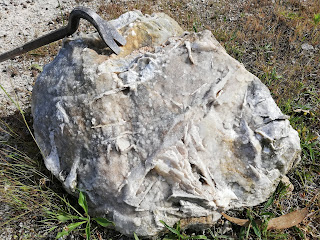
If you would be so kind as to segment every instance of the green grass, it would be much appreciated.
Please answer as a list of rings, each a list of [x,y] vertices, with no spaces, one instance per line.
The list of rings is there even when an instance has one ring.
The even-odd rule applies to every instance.
[[[62,237],[67,236],[72,232],[78,230],[83,225],[85,225],[85,228],[80,230],[84,231],[87,240],[91,239],[92,225],[92,220],[98,224],[103,227],[114,226],[114,223],[104,218],[99,217],[91,218],[88,212],[88,205],[85,196],[83,192],[79,191],[78,203],[81,207],[85,214],[82,214],[67,201],[64,199],[62,199],[70,209],[71,208],[77,215],[62,211],[58,212],[54,212],[48,211],[46,212],[54,219],[56,219],[63,223],[67,222],[72,221],[72,223],[68,224],[63,230],[57,233],[56,240]],[[56,228],[52,228],[53,231]]]
[[[165,235],[162,239],[164,240],[173,239],[183,240],[184,239],[209,239],[204,235],[187,235],[181,228],[180,221],[177,223],[176,223],[174,227],[169,226],[168,224],[163,221],[160,220],[160,221],[166,228],[169,232],[169,233]]]
[[[320,13],[316,13],[318,14],[314,14],[314,16],[313,20],[316,25],[320,23]]]
[[[101,3],[98,13],[112,19],[129,10],[138,9],[145,13],[162,11],[170,15],[186,30],[198,32],[208,28],[225,48],[229,54],[245,65],[248,70],[260,78],[269,88],[273,97],[283,112],[289,116],[291,124],[298,132],[301,140],[302,154],[301,162],[287,174],[295,189],[291,192],[281,183],[268,201],[258,206],[239,211],[227,212],[232,216],[250,219],[250,225],[242,228],[230,223],[223,218],[213,227],[202,232],[192,232],[182,229],[180,225],[168,226],[164,223],[168,231],[161,239],[187,239],[204,236],[209,239],[317,239],[320,235],[320,199],[316,194],[320,184],[320,145],[319,141],[320,125],[320,23],[319,16],[320,2],[316,0],[303,1],[291,0],[270,2],[266,0],[232,1],[210,1],[206,4],[197,4],[193,1],[182,0],[178,1],[162,0],[158,1],[129,1],[125,4],[115,1],[109,4]],[[15,234],[17,239],[54,239],[58,233],[65,233],[74,227],[77,220],[70,216],[83,217],[84,230],[73,233],[78,238],[87,238],[88,233],[87,226],[90,222],[90,234],[92,239],[127,239],[119,233],[99,227],[97,223],[90,220],[85,207],[79,207],[79,201],[62,190],[60,185],[44,167],[41,155],[28,127],[33,124],[29,109],[22,111],[15,96],[8,96],[17,105],[17,114],[0,119],[0,132],[9,136],[0,140],[0,205],[4,203],[11,208],[0,222],[1,229],[10,228]],[[310,215],[300,225],[289,229],[266,231],[265,225],[259,226],[255,223],[257,219],[265,223],[272,217],[276,217],[309,205]],[[25,55],[24,60],[32,59],[36,61],[44,56],[54,56],[59,46],[56,42]],[[312,52],[303,52],[300,46],[304,43],[308,43],[319,49]],[[41,67],[35,62],[30,70],[41,71]],[[27,223],[25,227],[18,226],[23,222]],[[231,230],[225,231],[228,225]],[[137,239],[137,235],[131,237]]]

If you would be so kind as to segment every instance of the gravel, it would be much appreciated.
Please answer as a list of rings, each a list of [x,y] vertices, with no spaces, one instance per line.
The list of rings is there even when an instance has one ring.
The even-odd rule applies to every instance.
[[[75,1],[69,0],[0,0],[0,54],[15,48],[21,46],[25,43],[63,26],[63,19],[67,20],[66,15],[75,7],[79,5],[88,7],[96,11],[101,4],[109,2],[109,0],[102,1],[100,0],[77,0]],[[7,93],[15,99],[18,98],[22,109],[30,108],[31,91],[37,75],[32,66],[36,65],[42,67],[53,59],[51,56],[45,56],[38,58],[28,55],[28,57],[24,56],[19,56],[14,59],[5,61],[0,63],[0,84]],[[16,107],[6,95],[4,91],[0,89],[0,117],[4,117],[12,115],[17,109]]]

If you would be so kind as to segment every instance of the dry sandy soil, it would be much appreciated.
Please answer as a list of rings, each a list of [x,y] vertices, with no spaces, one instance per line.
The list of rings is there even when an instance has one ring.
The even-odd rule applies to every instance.
[[[79,1],[65,0],[0,0],[0,53],[6,52],[22,45],[27,42],[43,35],[62,26],[64,21],[67,22],[67,17],[65,17],[74,7],[79,5]],[[37,66],[41,67],[52,59],[52,55],[37,56],[33,57],[29,55],[29,58],[24,55],[7,61],[0,63],[0,85],[7,91],[10,96],[17,96],[24,109],[29,103],[33,84],[37,75]],[[0,90],[0,117],[11,115],[16,109],[8,97]],[[100,0],[92,1],[81,1],[81,6],[86,6],[96,11],[101,4]],[[103,2],[108,2],[108,0]]]

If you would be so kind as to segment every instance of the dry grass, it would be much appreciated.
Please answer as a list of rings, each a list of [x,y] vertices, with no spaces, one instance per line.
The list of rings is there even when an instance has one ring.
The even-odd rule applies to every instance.
[[[285,114],[289,115],[292,124],[299,132],[303,151],[301,163],[294,169],[290,171],[288,175],[295,189],[291,193],[284,188],[278,189],[273,204],[266,210],[275,216],[279,216],[295,209],[310,205],[310,214],[305,221],[296,227],[284,230],[266,232],[262,239],[320,239],[320,204],[319,196],[314,198],[320,183],[320,145],[319,140],[320,122],[320,23],[316,19],[316,14],[320,14],[320,0],[277,0],[273,2],[268,0],[241,0],[201,1],[137,0],[124,3],[120,1],[112,1],[108,5],[102,0],[98,13],[109,19],[115,18],[126,11],[137,9],[149,14],[160,11],[167,13],[173,18],[185,29],[191,31],[211,30],[219,42],[224,45],[228,53],[245,65],[248,70],[260,78],[269,88],[275,100]],[[12,219],[11,225],[26,218],[34,219],[33,223],[45,218],[44,206],[53,209],[64,204],[54,195],[53,191],[63,194],[56,186],[59,186],[43,167],[39,153],[30,139],[30,134],[26,131],[22,120],[17,115],[9,120],[4,119],[0,121],[0,132],[7,131],[13,136],[1,146],[0,159],[1,166],[0,177],[0,191],[1,201],[9,203],[12,208],[11,215],[6,217],[5,221]],[[41,58],[42,56],[55,55],[59,46],[55,44],[34,51],[29,57]],[[96,239],[119,239],[124,237],[114,232],[105,232],[97,228],[94,232]],[[239,238],[244,230],[232,225],[232,229],[224,234],[229,237]],[[226,222],[222,219],[211,231],[217,236],[221,236]],[[262,218],[262,205],[248,210],[258,218]],[[245,211],[229,213],[239,217],[246,217]],[[256,233],[250,231],[247,239],[257,239]],[[310,44],[314,50],[303,50],[304,44]],[[34,227],[35,232],[41,232],[41,228]],[[13,119],[18,119],[12,124],[6,125]],[[207,230],[206,235],[212,238]],[[20,171],[24,175],[16,175]],[[82,0],[77,0],[80,5]]]

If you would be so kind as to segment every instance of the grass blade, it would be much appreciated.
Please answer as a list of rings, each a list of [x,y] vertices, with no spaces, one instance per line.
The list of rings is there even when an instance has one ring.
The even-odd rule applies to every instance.
[[[87,222],[85,221],[81,221],[83,222],[78,222],[69,224],[66,228],[68,230],[63,230],[63,231],[58,233],[56,237],[56,239],[58,239],[64,236],[65,236],[69,235],[71,231],[72,231],[83,224]]]
[[[92,219],[94,220],[100,225],[104,227],[106,227],[112,225],[114,226],[115,224],[111,221],[110,221],[107,219],[99,217],[95,218]]]
[[[79,196],[78,203],[84,210],[87,216],[88,216],[88,207],[87,203],[86,198],[82,191],[79,191]]]
[[[87,222],[86,221],[82,221],[80,222],[72,223],[67,226],[67,227],[68,230],[66,231],[71,232],[72,231],[83,224]]]
[[[253,221],[250,223],[252,223],[252,227],[257,237],[259,237],[260,240],[261,238],[261,233],[259,228],[255,220],[251,220]]]
[[[160,220],[161,223],[170,231],[180,237],[181,237],[181,236],[180,232],[166,224],[164,221]]]
[[[57,234],[55,239],[58,239],[64,236],[66,236],[70,233],[64,230],[58,233]]]
[[[86,233],[86,239],[89,240],[90,240],[91,233],[90,226],[90,221],[88,221],[86,227],[85,231]]]
[[[196,236],[191,236],[190,239],[209,239],[204,235],[198,235]]]
[[[139,240],[138,235],[137,237],[136,233],[132,234],[134,235],[134,239],[137,240]]]

